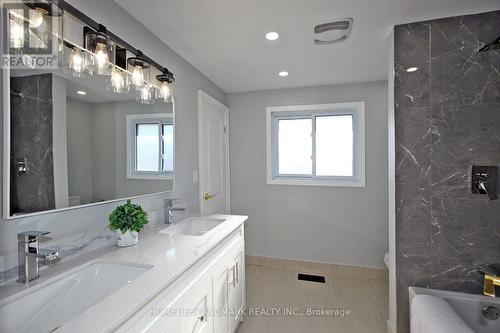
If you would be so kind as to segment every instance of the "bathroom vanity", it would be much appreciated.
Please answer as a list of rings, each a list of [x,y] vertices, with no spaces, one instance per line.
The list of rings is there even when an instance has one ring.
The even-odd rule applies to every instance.
[[[40,278],[27,285],[13,281],[0,287],[0,320],[3,332],[154,332],[207,332],[220,333],[235,332],[243,316],[245,301],[244,222],[247,216],[223,215],[214,215],[206,217],[193,217],[169,226],[158,224],[143,233],[139,244],[128,248],[109,246],[66,262],[57,263],[45,269]]]
[[[119,332],[166,331],[179,332],[235,332],[244,311],[244,253],[243,228],[240,227],[225,239],[199,263],[195,265],[184,274],[173,287],[158,294],[153,300],[143,307],[120,327]]]

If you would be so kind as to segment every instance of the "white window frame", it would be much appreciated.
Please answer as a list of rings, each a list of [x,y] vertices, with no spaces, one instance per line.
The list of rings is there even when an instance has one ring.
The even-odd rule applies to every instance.
[[[345,187],[366,187],[365,166],[365,102],[350,102],[346,103],[319,104],[311,105],[279,106],[266,107],[266,134],[267,156],[267,184],[280,185],[332,186]],[[353,115],[353,176],[315,176],[315,123],[313,120],[312,143],[313,147],[312,154],[312,176],[296,175],[278,175],[278,155],[277,124],[280,119],[284,119],[303,118],[319,116],[328,116],[331,115]]]
[[[166,113],[160,114],[148,114],[128,115],[126,116],[127,130],[127,178],[132,179],[170,180],[173,180],[175,169],[175,127],[172,114]],[[171,124],[174,126],[173,133],[174,146],[173,157],[173,171],[136,171],[136,124],[149,124]],[[160,142],[162,139],[160,134],[160,136]]]

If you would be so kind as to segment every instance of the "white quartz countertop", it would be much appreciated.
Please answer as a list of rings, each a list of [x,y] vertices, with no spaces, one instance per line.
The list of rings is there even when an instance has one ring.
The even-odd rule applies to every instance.
[[[52,265],[43,271],[40,278],[33,284],[32,288],[47,283],[61,274],[67,273],[89,262],[129,263],[151,265],[152,267],[130,283],[108,296],[98,303],[59,328],[56,332],[106,332],[115,328],[167,287],[212,249],[241,225],[246,220],[248,216],[230,215],[210,215],[210,217],[222,218],[226,220],[202,236],[193,236],[159,233],[157,232],[170,226],[163,224],[150,225],[147,230],[140,233],[138,244],[127,248],[119,248],[115,246],[108,246],[73,259]],[[0,303],[30,291],[30,288],[15,282],[0,287]]]

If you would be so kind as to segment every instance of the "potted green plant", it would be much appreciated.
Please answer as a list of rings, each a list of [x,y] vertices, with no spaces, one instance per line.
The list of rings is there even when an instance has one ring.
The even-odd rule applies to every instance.
[[[138,234],[148,222],[148,216],[141,206],[136,204],[132,204],[130,199],[126,203],[115,208],[109,216],[109,228],[117,232],[117,246],[124,247],[134,245],[138,243]]]

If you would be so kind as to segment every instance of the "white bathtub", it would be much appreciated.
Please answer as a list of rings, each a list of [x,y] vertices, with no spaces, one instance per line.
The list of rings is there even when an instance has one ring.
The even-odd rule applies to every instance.
[[[410,306],[415,297],[415,296],[423,294],[438,297],[446,301],[460,318],[476,333],[500,333],[500,318],[495,320],[489,320],[483,316],[483,309],[487,307],[494,307],[500,311],[500,298],[495,298],[479,295],[454,292],[430,289],[423,288],[409,287]]]

